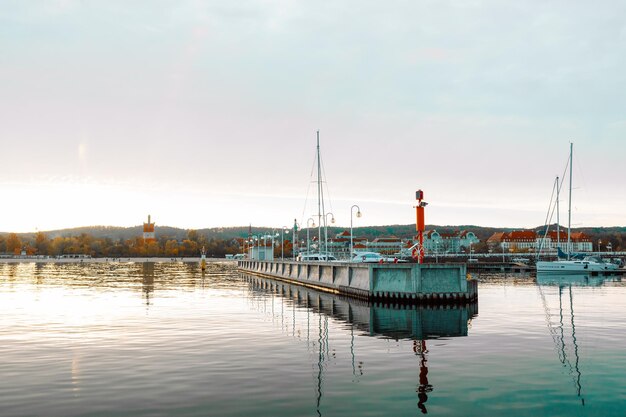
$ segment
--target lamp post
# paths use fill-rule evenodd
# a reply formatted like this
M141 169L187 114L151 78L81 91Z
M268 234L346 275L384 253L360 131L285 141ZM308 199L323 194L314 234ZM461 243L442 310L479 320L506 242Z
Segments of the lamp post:
M271 236L272 242L272 249L271 254L272 252L272 260L274 260L275 239L276 238L280 235L278 233L275 228L274 230L273 228Z
M296 248L298 240L298 234L299 224L297 223L297 219L294 219L293 233L292 246L292 261L295 261L296 253Z
M325 246L326 256L328 256L328 235L327 230L328 232L327 221L327 216L330 215L331 215L331 223L334 224L335 222L334 214L331 212L325 214Z
M260 250L257 245L257 242L259 242L258 236L257 235L253 235L252 234L250 243L252 246L252 254L251 258L253 259L256 257L254 256L255 246L257 249L257 259L259 256L259 252Z
M289 229L285 226L282 227L281 238L281 260L284 260L284 232Z
M311 253L310 252L309 245L310 241L309 236L310 227L316 228L315 222L313 218L309 218L308 220L307 218L307 254ZM309 222L312 222L312 225L309 225Z
M356 215L359 219L362 215L360 211L360 207L357 205L353 205L351 208L351 213L350 222L351 220L350 227L350 251L349 258L352 259L353 253L353 216L352 216L354 207L355 208L357 208L357 212Z

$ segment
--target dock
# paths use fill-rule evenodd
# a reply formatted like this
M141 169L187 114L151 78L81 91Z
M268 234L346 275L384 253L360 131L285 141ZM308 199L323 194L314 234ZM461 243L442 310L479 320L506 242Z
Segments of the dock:
M240 272L303 286L321 291L369 301L406 304L419 303L466 303L478 299L477 280L468 278L466 264L373 264L338 262L308 262L239 260L237 265Z

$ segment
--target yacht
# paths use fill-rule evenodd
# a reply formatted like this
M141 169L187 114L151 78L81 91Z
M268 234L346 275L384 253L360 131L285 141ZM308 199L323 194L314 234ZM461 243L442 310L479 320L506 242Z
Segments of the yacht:
M603 261L599 256L585 256L582 260L577 259L548 261L541 261L537 262L537 271L543 273L561 273L578 272L582 273L591 272L604 272L618 270L618 265L613 263Z
M559 273L563 274L572 273L601 272L613 271L618 269L618 265L613 263L603 261L599 256L586 256L581 259L573 254L571 254L571 204L572 182L572 170L573 144L570 142L569 171L569 197L567 243L568 250L567 254L563 254L559 245L557 249L560 256L566 255L567 259L563 260L558 259L555 261L537 261L536 266L537 273ZM557 205L558 203L558 191L560 187L557 184ZM558 207L557 209L557 217L558 215Z

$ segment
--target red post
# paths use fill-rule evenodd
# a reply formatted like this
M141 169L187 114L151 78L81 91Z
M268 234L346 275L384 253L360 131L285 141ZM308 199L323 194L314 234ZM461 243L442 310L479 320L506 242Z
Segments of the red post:
M425 230L425 212L424 208L426 204L423 200L424 195L422 190L418 190L416 193L416 199L418 200L418 204L416 207L416 228L418 240L417 253L417 260L419 264L423 263L424 254L423 237L423 233Z

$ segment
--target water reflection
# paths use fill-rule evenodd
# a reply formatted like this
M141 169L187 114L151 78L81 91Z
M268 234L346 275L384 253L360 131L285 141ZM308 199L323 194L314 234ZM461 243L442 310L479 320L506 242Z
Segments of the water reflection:
M577 396L580 400L582 406L585 406L585 400L582 393L582 375L580 367L580 360L579 349L576 332L574 304L573 287L600 287L607 281L621 281L620 277L605 275L577 274L537 274L537 284L543 305L547 326L553 340L561 365L566 368L574 384ZM544 291L544 287L558 287L558 319L555 325L552 311ZM571 334L566 334L566 325L570 326Z
M307 343L309 342L310 324L310 314L314 312L318 320L318 332L317 343L313 345L317 357L316 408L318 416L322 415L320 407L322 402L324 381L324 372L330 359L334 357L329 348L329 318L348 324L350 328L350 350L353 381L357 382L364 373L364 363L358 360L355 351L355 328L361 335L396 340L412 340L412 350L419 360L418 384L415 390L418 398L417 408L424 414L428 413L426 405L429 393L434 389L428 378L428 355L427 340L432 339L467 336L469 323L478 312L477 303L471 303L461 306L420 306L394 305L375 303L343 297L291 284L244 274L240 276L249 284L252 295L264 300L271 299L271 313L274 318L274 295L291 301L293 321L291 334L295 336L295 306L305 309L307 313ZM281 328L288 330L284 326L284 303L281 301Z
M544 274L538 273L536 279L538 284L545 286L600 286L609 281L621 281L621 276L598 274L594 275L590 274L554 274L548 273Z
M150 296L154 291L155 265L153 262L146 262L142 264L142 292L144 296L145 300L146 306L150 306Z

